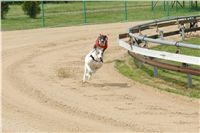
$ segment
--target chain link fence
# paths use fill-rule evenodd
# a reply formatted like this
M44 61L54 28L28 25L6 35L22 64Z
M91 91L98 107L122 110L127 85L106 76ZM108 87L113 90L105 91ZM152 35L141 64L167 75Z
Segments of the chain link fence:
M194 15L199 14L200 8L200 4L196 1L136 1L129 1L123 0L125 1L69 1L55 2L40 1L40 5L41 11L39 15L38 15L36 19L32 19L25 15L22 9L22 3L17 4L14 2L10 5L10 9L5 19L2 19L2 30L12 30L25 29L45 27L59 27L75 25L107 23L130 21L149 20L173 16L177 16Z

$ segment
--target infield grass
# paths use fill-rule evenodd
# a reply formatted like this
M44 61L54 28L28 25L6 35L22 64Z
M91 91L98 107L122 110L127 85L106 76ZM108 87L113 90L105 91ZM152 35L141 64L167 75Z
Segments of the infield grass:
M145 84L161 90L187 96L196 98L200 98L200 76L192 76L192 88L187 88L187 75L182 73L167 70L158 68L158 75L157 77L153 77L153 67L149 65L143 63L142 67L138 67L142 65L127 54L123 60L118 60L115 62L115 66L122 75L127 76L127 77L143 84ZM199 50L194 50L186 48L181 48L182 54L186 54L200 57L200 53ZM154 47L153 49L161 51L165 50L166 51L175 53L174 52L176 51L176 47L159 45L159 46ZM186 41L192 43L199 45L200 45L200 38L196 38L194 39L190 39ZM200 66L194 66L192 67L196 67L200 69Z

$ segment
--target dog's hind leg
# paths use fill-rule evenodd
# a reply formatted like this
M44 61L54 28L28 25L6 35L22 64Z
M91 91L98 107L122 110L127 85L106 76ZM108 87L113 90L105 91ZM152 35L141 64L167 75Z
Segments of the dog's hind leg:
M85 82L86 81L87 69L86 65L85 64L84 69L83 82Z

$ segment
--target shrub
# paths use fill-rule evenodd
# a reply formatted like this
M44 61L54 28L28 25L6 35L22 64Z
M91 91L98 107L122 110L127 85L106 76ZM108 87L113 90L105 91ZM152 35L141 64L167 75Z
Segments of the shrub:
M25 1L22 6L22 8L25 13L26 14L31 18L35 19L37 15L38 14L39 14L41 10L39 4L39 2L37 1Z
M9 6L8 2L1 2L1 18L4 19L5 19L5 15L7 14L9 10Z

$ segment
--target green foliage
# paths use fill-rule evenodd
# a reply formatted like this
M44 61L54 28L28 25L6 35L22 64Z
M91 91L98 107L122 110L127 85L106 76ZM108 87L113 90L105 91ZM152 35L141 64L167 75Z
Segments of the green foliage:
M5 19L5 15L8 13L9 9L9 3L5 2L1 2L1 18L4 19Z
M25 13L26 14L31 18L35 19L37 15L38 14L39 14L41 10L39 4L39 2L37 1L27 1L23 3L22 8Z

